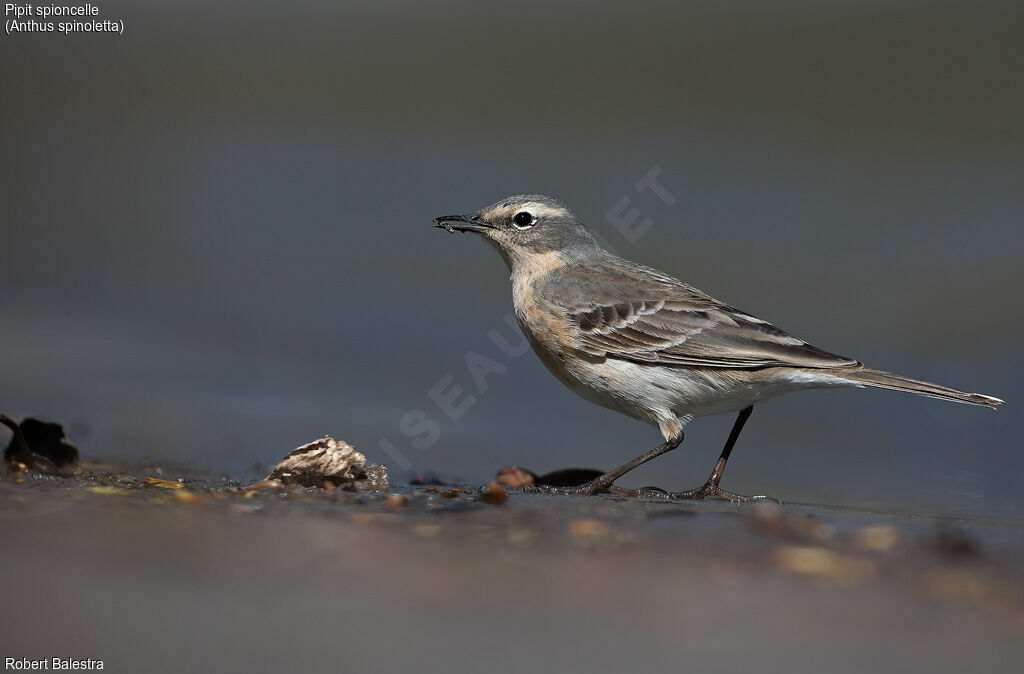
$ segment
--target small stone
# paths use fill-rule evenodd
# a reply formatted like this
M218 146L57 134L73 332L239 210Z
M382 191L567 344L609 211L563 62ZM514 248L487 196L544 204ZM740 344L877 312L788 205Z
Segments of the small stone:
M385 502L389 507L397 508L408 507L409 501L405 495L393 494L388 496Z
M184 503L193 504L200 503L205 501L205 497L193 491L185 489L174 490L173 494L176 501Z
M813 576L825 581L840 585L852 585L864 582L875 576L876 569L873 563L868 560L841 554L824 548L811 546L783 546L776 549L773 556L776 564L780 569L792 573Z
M513 489L518 489L524 486L531 485L535 483L534 475L530 472L515 466L504 466L498 470L495 479L497 483Z
M787 538L823 542L830 540L835 533L833 527L821 523L812 517L801 514L789 514L780 504L770 503L762 503L757 505L747 517L749 523L754 529L766 534Z
M878 525L880 526L869 526L859 529L856 534L856 540L859 546L865 550L880 551L890 550L896 543L898 539L898 535L896 529L891 526Z
M966 560L980 557L982 552L981 547L975 538L965 531L945 528L938 531L930 540L931 547L941 555L954 560Z
M131 490L110 486L94 486L86 488L88 492L103 495L109 495L123 496L132 494Z
M581 538L594 538L606 535L609 530L607 525L603 521L592 519L580 519L571 521L568 526L569 531L571 535Z
M500 505L505 503L508 499L508 495L504 488L496 481L491 481L481 491L480 496L480 500L493 505Z

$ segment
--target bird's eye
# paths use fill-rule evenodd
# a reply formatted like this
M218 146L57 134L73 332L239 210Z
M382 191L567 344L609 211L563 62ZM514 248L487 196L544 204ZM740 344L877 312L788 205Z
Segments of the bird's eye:
M532 214L526 211L521 211L515 215L513 219L514 226L519 229L527 229L535 225L536 219Z

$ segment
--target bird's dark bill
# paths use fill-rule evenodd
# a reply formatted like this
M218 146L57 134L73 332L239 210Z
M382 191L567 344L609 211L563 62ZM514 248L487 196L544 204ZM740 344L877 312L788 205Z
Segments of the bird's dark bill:
M476 214L459 214L455 215L438 216L434 220L434 226L445 229L451 233L457 232L471 232L480 233L493 227L488 223L481 221Z

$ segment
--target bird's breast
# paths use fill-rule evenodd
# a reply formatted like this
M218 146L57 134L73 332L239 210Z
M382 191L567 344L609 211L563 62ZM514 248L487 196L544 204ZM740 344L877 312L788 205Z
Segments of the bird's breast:
M575 328L565 310L538 297L534 291L531 279L513 278L513 301L518 322L532 347L542 361L559 379L568 384L566 366L576 349Z
M534 349L543 360L549 356L561 359L575 349L575 336L568 315L546 302L537 300L531 292L525 292L515 298L515 310L518 321Z

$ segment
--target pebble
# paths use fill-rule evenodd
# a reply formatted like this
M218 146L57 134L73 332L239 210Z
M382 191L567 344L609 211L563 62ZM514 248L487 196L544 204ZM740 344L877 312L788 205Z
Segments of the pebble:
M481 491L480 500L493 505L500 505L505 503L509 498L507 493L503 487L496 481L491 481Z

